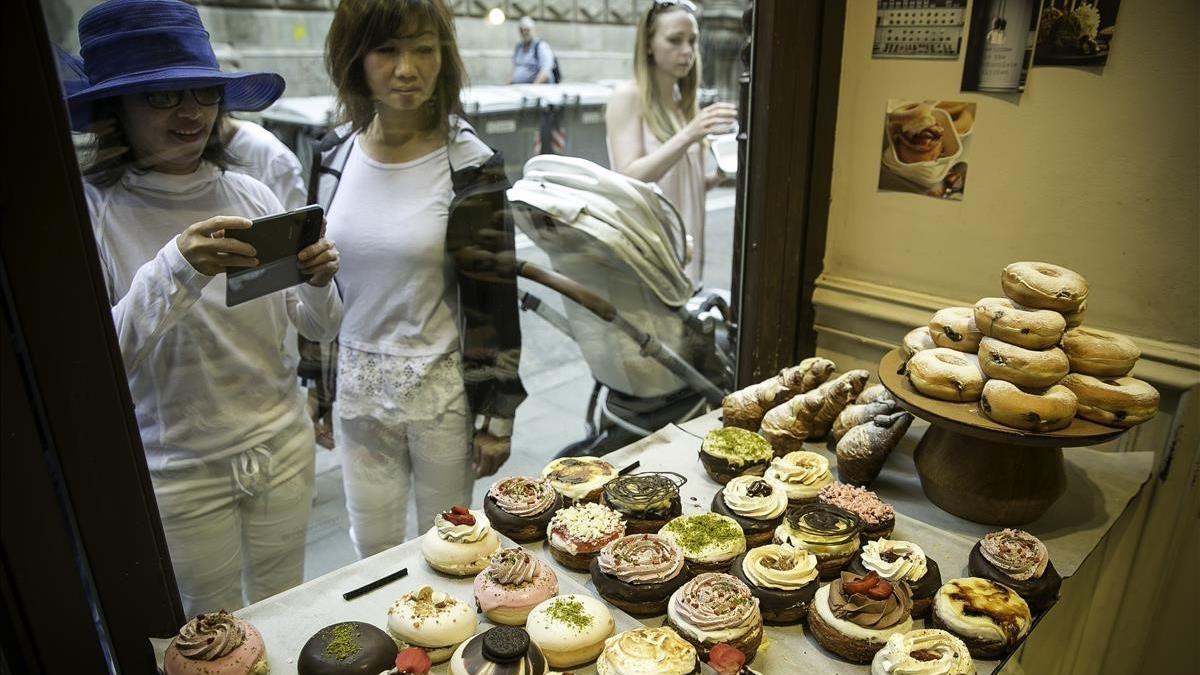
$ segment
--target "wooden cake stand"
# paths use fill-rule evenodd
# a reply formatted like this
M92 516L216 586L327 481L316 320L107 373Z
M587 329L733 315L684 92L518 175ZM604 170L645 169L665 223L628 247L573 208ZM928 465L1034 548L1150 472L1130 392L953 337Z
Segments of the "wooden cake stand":
M914 451L914 459L923 490L930 501L949 513L983 524L1009 526L1026 524L1039 518L1066 490L1062 448L1097 444L1117 437L1127 430L1108 427L1077 418L1066 429L1044 433L1027 432L1002 425L987 418L980 409L979 402L955 403L930 398L918 392L904 375L899 374L901 361L898 350L892 350L882 358L879 368L879 379L903 408L931 424Z

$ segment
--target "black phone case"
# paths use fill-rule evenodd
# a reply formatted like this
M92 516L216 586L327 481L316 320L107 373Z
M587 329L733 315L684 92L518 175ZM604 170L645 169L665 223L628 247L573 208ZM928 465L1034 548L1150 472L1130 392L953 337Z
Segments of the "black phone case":
M252 268L228 269L226 275L226 305L230 307L303 283L312 276L300 272L296 262L297 253L319 240L324 210L317 204L293 211L254 220L252 227L246 230L227 230L225 235L250 244L256 249L259 266Z

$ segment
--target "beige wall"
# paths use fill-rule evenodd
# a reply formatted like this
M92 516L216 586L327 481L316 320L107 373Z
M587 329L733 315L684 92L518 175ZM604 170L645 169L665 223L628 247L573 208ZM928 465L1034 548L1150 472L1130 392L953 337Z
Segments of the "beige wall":
M1125 1L1121 8L1112 53L1103 71L1043 67L1031 70L1026 93L1018 97L958 93L963 63L871 59L875 2L848 2L825 274L966 302L1000 294L998 279L1002 266L1015 260L1041 260L1061 264L1085 274L1092 286L1087 324L1192 347L1200 346L1200 142L1198 109L1200 4L1193 0ZM876 192L884 109L888 98L973 100L978 103L978 117L969 154L970 171L964 201L958 204L907 194Z

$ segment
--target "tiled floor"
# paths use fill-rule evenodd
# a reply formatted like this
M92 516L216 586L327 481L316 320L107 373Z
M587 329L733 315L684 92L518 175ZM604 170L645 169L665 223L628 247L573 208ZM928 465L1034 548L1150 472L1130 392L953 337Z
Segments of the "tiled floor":
M513 454L501 471L503 475L535 475L560 449L584 436L584 416L593 381L576 345L540 318L524 311L521 316L523 343L521 371L529 396L519 409L514 427ZM315 578L354 561L357 557L350 542L337 452L318 451L317 462L316 497L307 537L306 579ZM729 288L733 203L732 189L723 188L710 192L706 238L705 285L710 288ZM561 298L522 279L520 286L562 311ZM518 250L519 258L545 263L545 256L534 247ZM476 483L474 504L478 506L491 480L483 480ZM409 508L408 537L418 533L414 508Z

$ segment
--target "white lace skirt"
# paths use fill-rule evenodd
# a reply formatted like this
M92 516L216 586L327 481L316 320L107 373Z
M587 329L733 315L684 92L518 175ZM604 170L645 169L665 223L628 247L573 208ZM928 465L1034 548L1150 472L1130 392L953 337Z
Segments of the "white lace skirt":
M343 419L372 418L386 425L394 425L431 420L448 411L467 413L467 403L459 352L417 357L387 355L358 350L340 344L338 358L336 414Z

